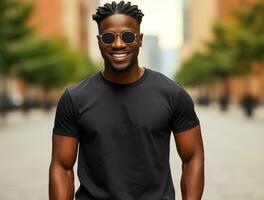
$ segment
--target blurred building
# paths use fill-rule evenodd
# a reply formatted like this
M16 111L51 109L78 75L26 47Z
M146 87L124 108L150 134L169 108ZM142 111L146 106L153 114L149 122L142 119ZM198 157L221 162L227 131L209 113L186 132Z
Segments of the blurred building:
M161 71L161 50L159 44L158 36L150 35L144 35L143 40L143 45L141 49L140 48L139 61L139 65L144 67L153 69L157 71Z
M162 73L167 76L173 79L173 77L175 73L176 70L177 72L179 65L179 48L164 48L166 49L161 49L161 73Z
M183 10L184 32L184 42L181 54L183 59L190 57L194 52L198 51L202 51L205 46L205 42L212 39L212 27L216 21L225 21L234 20L234 11L240 8L252 5L257 0L183 0Z
M188 26L189 28L188 20L189 22L189 13L190 5L189 7L190 0L184 0L182 1L183 19L183 40L186 40L188 37L189 31Z
M30 2L33 6L33 13L29 21L29 25L34 27L38 36L45 37L52 37L56 36L61 37L65 37L73 47L81 48L89 52L89 47L91 41L90 32L95 32L95 27L90 25L92 23L92 19L91 15L99 4L99 0L40 0L20 0L23 2Z
M185 6L183 8L184 30L184 40L181 53L181 57L183 60L191 56L194 52L198 51L203 50L205 41L212 38L212 34L211 29L213 25L217 18L217 12L218 0L183 0Z
M181 53L181 60L184 60L188 58L194 53L198 51L204 51L206 47L205 42L213 39L212 30L213 25L217 21L228 21L235 20L234 14L235 10L247 7L252 5L258 0L183 0L183 9L184 31L184 40ZM245 94L248 93L257 98L263 101L264 97L263 92L261 92L264 88L264 71L260 69L257 65L252 72L246 76L242 77L230 77L227 81L228 88L228 92L230 96L231 101L238 103ZM214 85L215 89L211 91L215 92L214 96L219 96L225 93L222 91L227 89L223 86L223 82Z
M144 35L143 38L143 44L141 48L140 47L139 60L139 64L140 66L152 69L156 71L158 71L171 78L173 78L174 73L178 66L178 60L179 50L176 48L161 48L159 42L159 37L155 35Z

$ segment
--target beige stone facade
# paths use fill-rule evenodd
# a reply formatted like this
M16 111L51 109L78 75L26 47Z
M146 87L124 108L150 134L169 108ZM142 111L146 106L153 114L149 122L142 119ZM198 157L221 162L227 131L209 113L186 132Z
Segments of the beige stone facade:
M33 13L29 21L29 25L35 27L36 31L36 34L42 37L49 37L54 36L63 37L67 38L69 42L72 46L77 48L81 48L89 52L89 44L91 43L90 32L95 32L95 27L91 27L91 12L94 12L96 8L99 4L99 0L88 0L90 1L82 0L20 0L23 2L28 2L32 4L34 8Z
M204 42L212 38L212 34L211 29L217 17L217 0L191 0L189 5L190 5L189 9L188 10L188 36L184 42L182 49L181 56L182 54L182 59L185 59L191 56L194 52L203 50L204 46Z

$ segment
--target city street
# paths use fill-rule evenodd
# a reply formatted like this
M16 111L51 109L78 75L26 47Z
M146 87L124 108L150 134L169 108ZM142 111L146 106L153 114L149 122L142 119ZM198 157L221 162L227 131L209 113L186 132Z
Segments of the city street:
M203 199L208 200L264 200L264 158L263 154L264 150L264 109L258 109L254 119L247 119L239 108L233 107L226 113L221 113L217 107L212 106L209 108L197 107L196 109L201 122L204 142L206 161L206 184ZM19 112L11 113L8 117L5 122L0 122L0 200L48 200L48 170L51 152L51 136L54 116L54 112L48 113L38 110L30 113L26 116ZM173 138L171 139L171 165L177 197L180 199L179 179L181 171L180 160L177 155Z

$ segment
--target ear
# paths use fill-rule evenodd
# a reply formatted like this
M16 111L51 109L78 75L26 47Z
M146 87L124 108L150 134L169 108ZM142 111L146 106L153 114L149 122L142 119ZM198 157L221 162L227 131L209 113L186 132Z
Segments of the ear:
M141 33L139 39L139 46L142 47L143 39L143 33Z

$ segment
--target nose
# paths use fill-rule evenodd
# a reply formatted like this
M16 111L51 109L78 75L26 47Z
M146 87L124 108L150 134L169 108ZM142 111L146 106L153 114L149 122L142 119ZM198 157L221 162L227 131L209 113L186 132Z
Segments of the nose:
M112 43L112 48L124 48L126 45L121 38L120 34L117 34L116 37L115 41Z

